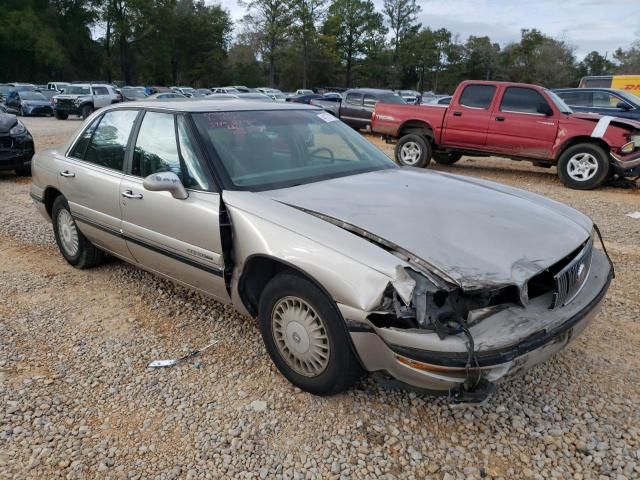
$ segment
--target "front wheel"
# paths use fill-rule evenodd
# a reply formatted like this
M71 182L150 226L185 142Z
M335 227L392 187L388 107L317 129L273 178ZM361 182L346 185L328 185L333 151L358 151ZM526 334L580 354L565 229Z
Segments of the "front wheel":
M92 114L94 110L92 105L84 105L81 110L81 116L83 120L85 119Z
M56 119L61 120L65 120L68 118L68 114L61 113L56 111L54 114Z
M362 376L363 371L352 350L345 324L332 300L310 281L301 275L286 272L277 275L266 286L260 298L258 319L262 336L266 349L277 368L289 381L303 390L318 395L329 395L338 393L351 387Z
M55 239L61 253L67 262L73 266L81 269L93 267L101 263L104 258L104 253L93 245L82 233L78 228L69 208L67 201L63 196L58 196L53 203L52 212L52 220Z
M416 134L407 134L400 138L395 147L395 155L397 163L403 166L418 167L418 168L427 167L431 159L431 152L432 154L431 144L423 137Z
M564 185L570 188L575 189L587 190L596 188L604 183L609 176L609 161L606 151L601 147L594 144L585 143L569 147L560 157L557 167L557 172L560 179Z
M457 152L434 152L433 157L436 163L443 165L451 165L455 163L462 158L462 154Z

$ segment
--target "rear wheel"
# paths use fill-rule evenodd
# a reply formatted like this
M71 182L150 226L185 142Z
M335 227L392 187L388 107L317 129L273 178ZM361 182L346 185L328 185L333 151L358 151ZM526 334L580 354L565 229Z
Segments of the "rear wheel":
M400 138L395 147L395 153L396 161L401 165L421 168L428 166L431 159L431 145L425 138L416 134L407 134Z
M61 253L67 262L73 266L81 269L93 267L101 263L104 258L104 253L93 245L82 233L77 227L76 223L71 213L67 202L64 196L60 195L55 199L52 209L52 220L55 239Z
M595 188L603 184L609 176L609 162L607 154L603 148L594 144L585 143L571 146L561 155L557 165L558 175L563 184L569 188L586 190Z
M434 152L433 157L436 163L444 165L451 165L457 162L462 156L462 154L457 152Z
M295 273L285 272L279 274L268 283L261 295L258 316L261 333L267 350L272 360L281 373L292 383L305 391L318 395L328 395L338 393L351 387L362 376L363 371L352 350L344 321L339 314L333 301L308 279Z

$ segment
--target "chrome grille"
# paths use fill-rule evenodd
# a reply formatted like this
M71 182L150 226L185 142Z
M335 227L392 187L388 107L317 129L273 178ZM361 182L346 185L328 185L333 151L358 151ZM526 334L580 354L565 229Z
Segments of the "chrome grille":
M591 238L584 247L576 256L573 260L554 276L554 287L553 301L550 307L551 309L568 304L576 297L584 285L587 278L588 278L592 260L593 244Z

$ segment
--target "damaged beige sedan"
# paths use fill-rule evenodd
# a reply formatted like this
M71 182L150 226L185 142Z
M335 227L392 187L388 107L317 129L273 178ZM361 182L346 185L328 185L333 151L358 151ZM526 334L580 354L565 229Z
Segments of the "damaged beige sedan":
M297 104L268 104L241 100L221 101L133 102L100 110L91 116L67 145L35 155L31 195L42 214L51 221L60 252L70 264L81 269L97 265L108 254L227 302L246 314L257 318L267 351L282 374L294 384L313 394L333 394L349 388L366 372L381 372L402 383L433 392L447 392L457 400L480 400L501 380L536 365L567 345L596 315L614 272L608 257L594 246L596 228L589 218L570 208L537 195L490 182L419 169L400 168L356 132L319 109Z

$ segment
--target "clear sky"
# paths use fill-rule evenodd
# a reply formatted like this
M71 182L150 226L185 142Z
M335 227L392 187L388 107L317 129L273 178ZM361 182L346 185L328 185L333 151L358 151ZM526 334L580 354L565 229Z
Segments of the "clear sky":
M608 51L610 59L613 51L619 47L627 48L636 39L640 37L640 0L416 0L423 7L418 21L434 29L444 27L459 35L462 42L470 35L482 36L486 35L502 45L519 39L521 28L537 28L546 34L565 41L576 49L576 56L580 59L591 51L596 50L603 54ZM234 20L239 20L245 11L236 0L207 0L207 3L220 3L230 11ZM384 0L373 0L381 11Z

